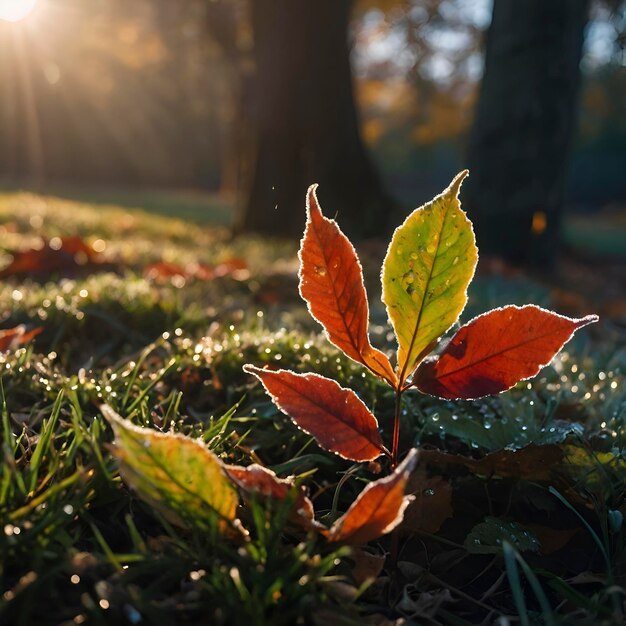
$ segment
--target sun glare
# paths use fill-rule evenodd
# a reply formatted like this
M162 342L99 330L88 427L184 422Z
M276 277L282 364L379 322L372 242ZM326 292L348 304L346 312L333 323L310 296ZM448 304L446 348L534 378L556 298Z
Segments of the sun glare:
M37 3L37 0L0 0L0 20L3 20L11 22L17 22L27 17L32 11Z

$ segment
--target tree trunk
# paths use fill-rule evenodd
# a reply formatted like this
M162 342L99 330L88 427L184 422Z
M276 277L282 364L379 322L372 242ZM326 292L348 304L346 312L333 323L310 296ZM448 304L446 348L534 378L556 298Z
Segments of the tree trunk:
M352 233L367 236L377 235L385 224L389 203L360 137L350 69L348 35L351 0L251 0L250 6L254 43L255 70L249 82L243 114L246 147L242 167L243 204L235 228L236 232L252 232L281 236L300 236L303 230L305 219L304 207L306 190L314 182L320 183L320 202L329 216L337 214L343 228Z
M575 126L584 27L588 19L589 0L494 0L492 23L487 34L485 70L469 150L470 177L465 189L464 200L475 228L481 251L498 255L515 264L548 267L553 264L557 252L563 200L563 191L569 148Z

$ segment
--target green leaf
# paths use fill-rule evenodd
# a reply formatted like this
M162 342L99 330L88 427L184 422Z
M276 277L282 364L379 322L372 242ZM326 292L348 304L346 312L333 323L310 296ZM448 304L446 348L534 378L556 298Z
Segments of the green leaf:
M466 170L457 175L446 190L430 202L412 212L401 226L395 231L384 261L382 273L383 300L398 340L398 372L401 383L407 379L421 360L432 348L437 339L457 321L467 301L467 288L473 276L478 257L478 252L471 223L460 207L458 193L462 182L468 172Z
M504 541L512 545L520 552L527 551L539 552L540 542L533 532L518 522L509 519L487 516L484 521L474 526L466 538L464 544L468 552L475 554L502 554Z
M107 405L102 405L100 410L112 427L115 435L113 453L120 461L119 472L124 481L144 500L156 508L171 522L185 526L185 520L194 520L213 528L217 522L222 529L233 525L238 499L236 488L227 477L217 456L208 450L201 441L172 433L163 433L146 428L141 428L124 419Z

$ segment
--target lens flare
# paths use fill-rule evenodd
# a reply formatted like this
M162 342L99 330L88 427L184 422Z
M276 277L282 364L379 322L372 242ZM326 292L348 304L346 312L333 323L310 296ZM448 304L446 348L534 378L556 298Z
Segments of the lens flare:
M37 3L37 0L0 0L0 20L3 20L11 22L17 22L27 17L32 11Z

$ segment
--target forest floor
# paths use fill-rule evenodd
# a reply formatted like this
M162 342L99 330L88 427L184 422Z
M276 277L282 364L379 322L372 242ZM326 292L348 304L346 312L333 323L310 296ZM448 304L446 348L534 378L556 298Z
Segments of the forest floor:
M402 415L402 451L417 445L422 451L410 485L415 498L399 531L397 565L390 563L391 539L387 536L354 549L328 543L321 535L294 527L276 502L255 500L240 513L251 536L244 542L188 524L182 529L123 483L110 444L114 436L99 407L105 402L138 426L200 438L220 459L245 466L258 461L282 476L296 475L308 489L319 520L328 524L341 514L381 468L373 464L355 464L323 451L274 406L255 379L241 370L244 363L267 364L325 375L354 390L377 416L385 442L390 441L394 393L328 344L298 295L297 243L227 238L228 204L213 202L215 227L199 214L208 204L195 197L65 197L7 192L0 194L1 267L0 308L3 329L26 327L0 335L2 442L0 484L0 624L132 624L323 625L614 624L623 623L626 595L626 391L626 267L617 214L602 217L608 224L599 243L590 235L590 217L568 220L566 253L554 274L529 276L489 259L481 259L463 320L500 305L534 303L574 316L598 313L602 320L580 332L536 378L498 396L470 402L452 402L410 393ZM379 270L385 246L372 243L361 251L370 298L373 344L394 352L384 307L379 302Z

